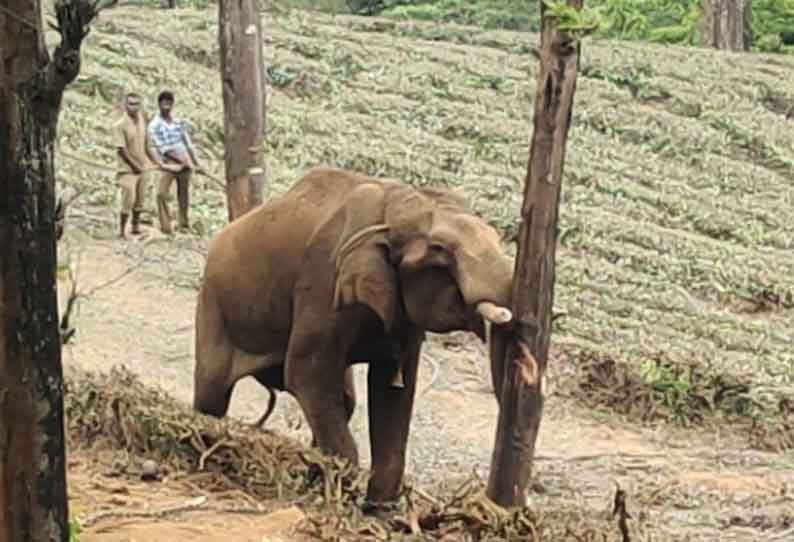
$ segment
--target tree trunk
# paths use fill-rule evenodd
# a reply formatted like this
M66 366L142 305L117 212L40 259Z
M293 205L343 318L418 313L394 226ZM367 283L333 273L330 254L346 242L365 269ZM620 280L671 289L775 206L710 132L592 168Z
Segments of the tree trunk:
M265 130L265 87L260 15L255 0L220 0L219 5L219 40L220 48L222 89L224 109L225 156L229 221L234 220L262 202L265 177L264 162Z
M751 30L749 26L751 21L750 10L750 0L703 0L702 8L703 14L701 37L701 45L721 49L739 51L748 50L751 39Z
M63 90L79 73L79 49L95 10L88 0L56 1L55 9L62 40L51 61L44 44L39 0L7 0L0 12L0 139L0 542L67 542L69 535L66 491L63 410L63 386L56 286L56 217L54 163L54 143Z
M487 493L490 499L503 506L521 506L525 504L543 405L542 385L549 349L555 275L555 260L558 210L567 138L576 84L580 45L578 40L557 29L557 21L547 14L546 6L541 2L541 40L540 65L535 102L534 124L519 234L519 244L514 278L512 307L514 318L514 330L505 350L501 384L496 388L500 409ZM567 4L581 10L584 0L568 0Z

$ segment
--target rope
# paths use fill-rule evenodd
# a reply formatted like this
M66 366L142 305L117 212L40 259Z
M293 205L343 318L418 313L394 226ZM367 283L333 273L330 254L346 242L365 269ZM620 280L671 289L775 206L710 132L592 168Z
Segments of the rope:
M67 157L73 160L78 161L91 166L95 168L116 173L116 169L103 164L98 163L62 150L58 150L58 155ZM221 188L226 192L226 185L223 181L203 170L193 170L208 178L217 184ZM157 166L142 169L142 172L159 171L167 171Z

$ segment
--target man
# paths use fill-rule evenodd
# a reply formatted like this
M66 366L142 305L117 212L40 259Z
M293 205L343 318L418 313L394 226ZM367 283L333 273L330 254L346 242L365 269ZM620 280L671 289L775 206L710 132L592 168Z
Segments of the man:
M122 116L113 126L113 139L117 152L119 167L117 171L117 177L121 192L120 231L120 237L125 238L126 225L132 213L132 234L140 234L139 228L146 190L150 174L156 159L152 154L147 142L146 125L140 110L141 102L140 96L134 92L126 93L124 105L125 112Z
M169 91L162 91L158 97L159 114L154 117L149 124L149 137L159 159L159 165L162 171L157 193L157 204L161 231L166 234L172 234L172 220L169 207L170 189L174 179L177 183L177 195L179 211L179 229L185 231L189 229L188 215L189 197L188 187L192 171L204 171L199 165L184 121L172 116L172 109L174 102L174 95Z

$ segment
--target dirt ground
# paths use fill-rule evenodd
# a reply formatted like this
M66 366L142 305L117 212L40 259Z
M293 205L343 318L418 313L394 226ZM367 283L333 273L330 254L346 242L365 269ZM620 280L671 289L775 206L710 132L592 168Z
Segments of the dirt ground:
M608 515L617 483L627 491L629 511L658 529L666 540L785 540L794 527L794 479L791 454L769 454L750 450L733 436L689 430L640 427L583 410L554 391L575 368L565 356L555 356L539 441L532 506L553 506L555 498L576 496L581 505ZM104 371L123 363L146 383L162 388L181 401L191 401L193 356L193 321L196 293L206 242L187 234L167 239L150 227L141 236L122 241L115 238L111 211L87 206L74 212L60 250L62 262L70 264L71 275L64 273L59 296L63 306L72 278L82 294L72 321L78 332L63 351L66 374L73 368ZM81 542L115 542L157 539L175 542L301 540L292 530L301 513L288 505L269 515L274 503L255 503L249 496L207 494L183 481L137 482L113 476L110 459L75 453L69 464L72 514L84 520ZM408 477L424 488L448 487L473 472L486 477L497 415L484 348L474 336L457 334L433 337L425 347L409 446ZM267 428L308 442L309 434L294 400L282 393ZM238 384L229 414L252 422L266 406L267 393L252 380ZM366 420L365 366L357 366L358 403L352 423L365 467L369 460Z
M304 514L296 507L285 507L271 512L241 495L221 495L203 494L188 484L170 482L154 484L132 480L115 480L105 475L101 462L78 456L69 463L70 508L87 522L80 532L80 542L134 542L155 540L207 542L219 542L230 540L245 542L284 542L305 540L295 529ZM112 510L113 516L104 515Z

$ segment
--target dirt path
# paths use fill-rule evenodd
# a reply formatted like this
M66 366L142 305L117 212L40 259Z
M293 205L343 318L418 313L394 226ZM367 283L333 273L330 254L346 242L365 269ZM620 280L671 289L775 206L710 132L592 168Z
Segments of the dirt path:
M195 490L182 483L149 483L135 480L110 478L104 472L101 461L78 454L69 464L70 513L83 517L85 522L79 537L80 542L133 542L149 540L204 542L224 542L228 540L243 542L303 542L307 539L295 532L303 515L296 507L286 507L272 511L238 495L215 495Z
M674 533L669 540L696 534L700 540L775 540L794 527L794 477L791 456L752 452L726 437L679 430L640 428L586 413L554 393L554 385L572 369L560 362L554 368L538 446L537 481L533 501L542 506L558 496L576 495L582 503L607 514L617 483L629 492L629 508L643 509L648 521ZM97 239L88 222L77 220L60 248L62 260L72 261L80 291L88 294L80 302L74 321L78 335L63 349L66 371L73 367L103 371L123 363L149 384L160 386L181 401L190 402L192 390L193 322L197 282L203 262L204 242L189 236L166 239L149 229L144 236L124 242L111 238ZM424 351L418 393L409 444L408 476L422 486L449 485L473 472L487 476L497 412L483 346L472 335L432 336ZM217 540L197 535L195 512L173 520L169 537L162 539L162 519L128 520L108 533L98 524L83 540L119 541L152 538L145 524L156 521L160 540ZM113 505L119 496L105 486L94 488L85 466L75 465L74 499L86 511ZM267 427L308 442L309 433L294 399L282 393ZM230 415L253 421L262 412L268 395L253 380L241 382L234 393ZM365 367L357 366L358 404L352 423L364 464L368 465ZM200 520L202 532L221 529L227 538L229 525L251 520L219 516L211 521ZM147 490L147 497L160 506L190 497L183 488L170 495L165 488L159 495ZM65 302L67 281L63 281L60 297Z

